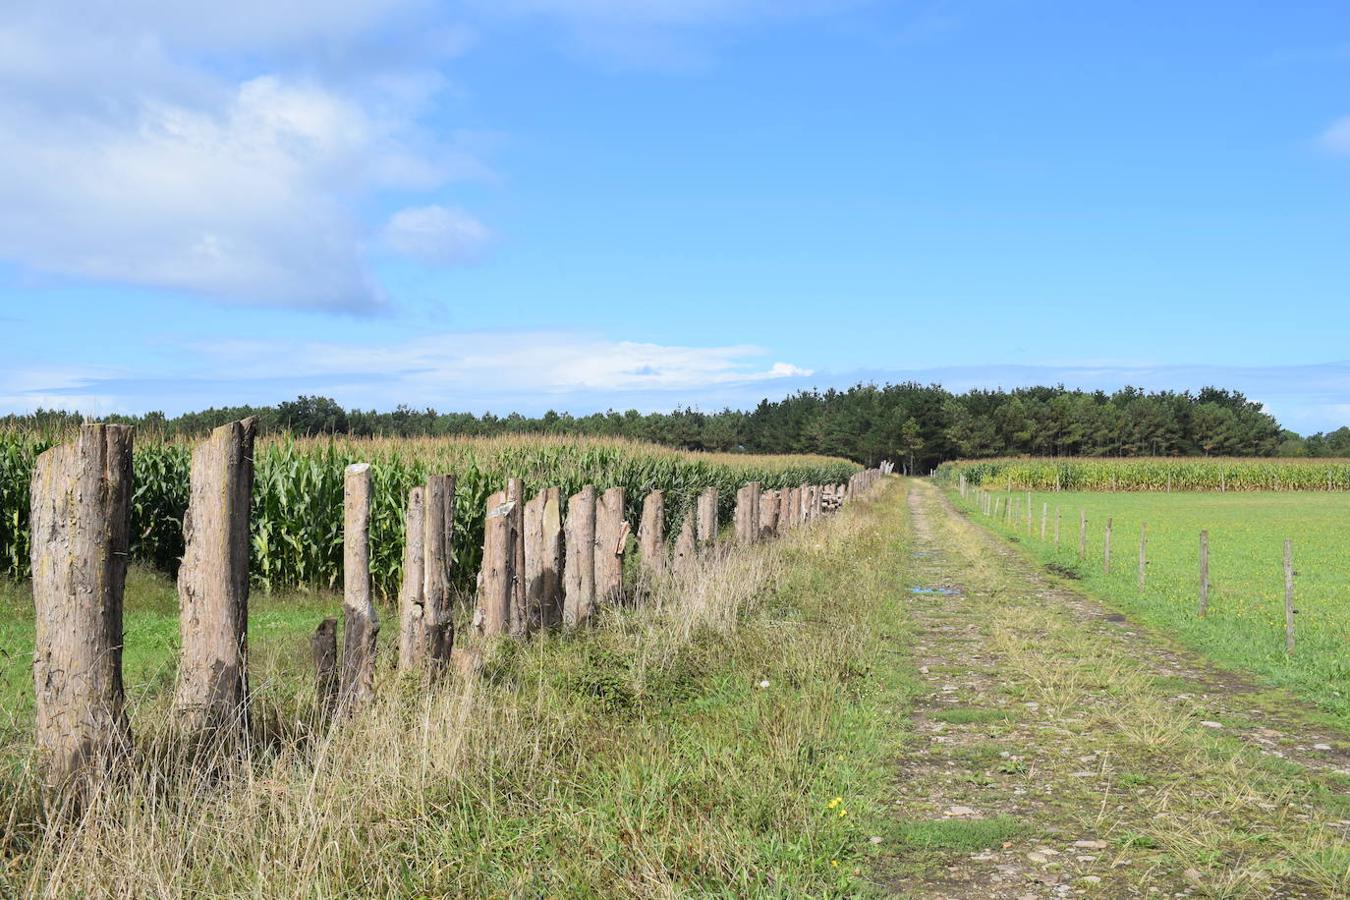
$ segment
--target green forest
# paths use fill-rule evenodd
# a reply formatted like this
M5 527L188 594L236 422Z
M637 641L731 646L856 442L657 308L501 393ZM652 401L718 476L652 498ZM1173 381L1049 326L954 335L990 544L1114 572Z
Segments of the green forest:
M844 457L872 466L884 458L898 461L906 471L922 473L949 459L1025 455L1050 456L1350 456L1350 427L1304 437L1285 429L1257 403L1237 391L1208 387L1194 393L1123 388L1112 393L1071 390L1062 386L952 392L939 385L911 383L860 384L845 390L803 391L778 401L763 400L752 410L701 411L687 407L667 413L608 412L579 416L550 411L540 416L476 414L399 407L387 412L344 408L327 397L305 396L273 406L209 409L172 417L156 412L130 417L109 417L171 436L200 434L223 422L255 414L265 432L364 436L488 436L519 433L626 437L693 450L766 453L813 453ZM8 427L62 429L83 420L77 412L44 411L0 419Z

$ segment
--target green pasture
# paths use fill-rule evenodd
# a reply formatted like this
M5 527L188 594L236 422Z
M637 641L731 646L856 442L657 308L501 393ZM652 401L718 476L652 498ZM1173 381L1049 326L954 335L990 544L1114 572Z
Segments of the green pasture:
M974 490L966 500L951 494L975 518L1022 545L1039 561L1082 583L1086 589L1155 630L1201 652L1223 665L1249 671L1270 684L1286 687L1316 703L1342 726L1350 726L1350 494L1325 492L1189 493L1027 492L994 491L999 507L997 518L981 514ZM1292 540L1295 581L1295 647L1292 655L1285 652L1283 541ZM1208 614L1198 617L1200 531L1208 530L1210 583ZM1145 588L1138 585L1138 554L1141 529L1147 524ZM1112 567L1105 571L1105 533L1108 517L1112 523ZM1080 513L1087 515L1086 554L1079 558ZM1055 517L1060 516L1060 542L1055 546ZM1044 541L1041 536L1042 511L1047 511ZM1031 526L1026 518L1030 496Z

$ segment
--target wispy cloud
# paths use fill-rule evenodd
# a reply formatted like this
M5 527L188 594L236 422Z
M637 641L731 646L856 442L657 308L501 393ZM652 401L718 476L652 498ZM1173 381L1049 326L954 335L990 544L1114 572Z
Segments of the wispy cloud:
M1332 123L1320 136L1318 140L1318 146L1325 151L1340 155L1350 154L1350 116L1345 116Z
M660 408L763 388L767 384L810 377L812 371L790 363L770 360L763 349L749 345L694 347L616 340L588 335L543 331L450 333L385 345L257 340L215 342L185 348L193 362L171 373L91 369L27 370L0 382L0 407L30 409L39 405L76 407L88 397L99 397L100 409L116 408L132 411L161 408L176 411L210 405L277 402L300 393L325 393L348 405L388 408L398 404L456 409L541 411L548 406L584 410L612 405Z

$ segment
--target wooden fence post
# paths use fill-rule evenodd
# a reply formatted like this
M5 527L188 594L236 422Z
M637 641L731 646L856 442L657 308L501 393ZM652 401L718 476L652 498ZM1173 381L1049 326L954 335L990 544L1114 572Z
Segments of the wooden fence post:
M509 634L515 590L514 566L516 555L513 539L515 535L514 520L515 505L506 499L506 493L502 491L489 496L486 506L484 548L480 576L478 617L479 627L483 635L490 638Z
M425 522L424 499L424 486L410 488L405 514L405 538L402 571L402 582L399 599L399 669L410 670L422 664L426 653L426 630L423 620L428 613L423 602L424 560L423 531Z
M1209 567L1209 541L1207 529L1200 532L1200 554L1199 558L1200 578L1200 589L1197 614L1200 618L1206 617L1210 590Z
M595 544L596 522L596 489L588 485L568 500L567 516L564 527L566 563L563 570L565 595L564 602L563 623L568 626L580 626L588 621L595 604Z
M1139 543L1138 568L1138 588L1141 593L1145 591L1146 583L1146 571L1147 561L1146 557L1147 535L1147 523L1141 523L1141 527Z
M691 572L696 560L696 553L694 519L694 511L690 510L686 513L678 536L675 544L673 556L673 567L675 574L682 577Z
M761 493L759 505L758 536L759 540L765 540L777 533L777 519L779 507L779 491L765 491Z
M782 488L776 492L778 507L776 514L776 531L780 536L786 535L793 526L792 517L792 490L788 488Z
M371 596L368 531L371 506L371 473L369 464L361 463L348 466L344 474L344 511L343 648L339 708L350 714L374 700L374 680L377 636L380 624Z
M34 675L36 715L35 740L44 777L52 787L105 768L131 748L122 677L123 601L130 533L133 431L125 425L82 424L73 442L48 449L37 458L30 484L31 564L35 619Z
M175 705L184 724L190 729L244 735L248 730L247 607L249 588L250 516L254 474L253 451L258 419L252 417L215 428L208 439L195 447L191 456L189 502L184 520L185 552L179 572L181 659Z
M1284 540L1284 583L1285 587L1284 598L1285 622L1285 649L1287 654L1293 654L1295 643L1295 630L1294 619L1296 611L1294 605L1294 573L1292 557L1292 542L1289 538Z
M602 494L596 504L595 549L595 587L597 603L610 604L618 602L622 595L623 558L630 529L625 517L625 489L621 487L611 487Z
M523 493L523 480L518 477L510 477L507 482L506 499L512 506L510 517L512 533L512 585L510 618L508 624L508 633L515 638L524 638L529 633L528 608L526 581L524 528L525 499Z
M1080 508L1080 526L1078 556L1080 561L1084 560L1086 556L1087 523L1085 511Z
M1111 565L1111 543L1112 535L1113 517L1108 516L1106 521L1104 551L1104 573L1109 574Z
M556 626L562 620L562 593L563 549L560 487L550 487L542 490L526 504L524 516L524 556L528 625L530 631Z
M667 566L665 539L665 498L664 491L652 490L644 499L638 534L641 564L650 578L660 578L666 574Z
M1029 537L1032 534L1033 522L1033 507L1032 492L1026 491L1025 516L1026 530Z
M702 550L716 545L718 527L718 490L714 487L709 487L699 495L697 507L696 532L696 542Z
M735 528L737 544L749 544L759 540L760 482L752 482L739 489L737 493L735 513Z
M336 639L337 622L335 618L327 617L319 624L311 637L311 648L315 671L316 707L320 722L325 722L331 717L337 706L339 691L338 653Z
M1048 502L1043 502L1040 532L1040 540L1044 543L1046 539L1048 516Z
M1057 553L1061 543L1061 531L1062 509L1057 506L1054 533L1054 542Z

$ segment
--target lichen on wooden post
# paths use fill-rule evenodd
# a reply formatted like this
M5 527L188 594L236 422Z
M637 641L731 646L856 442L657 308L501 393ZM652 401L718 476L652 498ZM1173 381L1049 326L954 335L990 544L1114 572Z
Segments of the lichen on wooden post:
M655 490L648 493L644 499L638 535L641 562L644 570L649 578L660 578L667 573L665 534L665 492L660 490Z
M344 475L343 630L343 647L339 707L347 713L353 713L373 700L377 638L380 624L372 599L369 553L369 524L371 505L371 466L365 462L347 466Z
M179 572L181 658L175 704L182 722L188 729L211 731L222 737L248 732L247 619L249 588L250 518L254 470L253 451L258 419L252 417L216 428L207 440L196 446L191 455L189 501L184 520L185 552Z
M36 725L35 741L45 779L54 787L103 770L130 748L130 729L125 710L122 670L124 587L129 543L132 487L132 429L124 425L83 424L74 441L50 449L38 456L30 483L31 563L35 617L34 672Z
M625 490L621 487L613 487L604 491L596 503L595 526L595 544L594 567L595 596L597 604L613 604L622 597L623 560L630 528L625 518Z
M595 600L595 543L596 521L596 489L588 484L579 492L569 498L564 528L565 534L564 597L563 625L577 626L587 623L594 608Z

